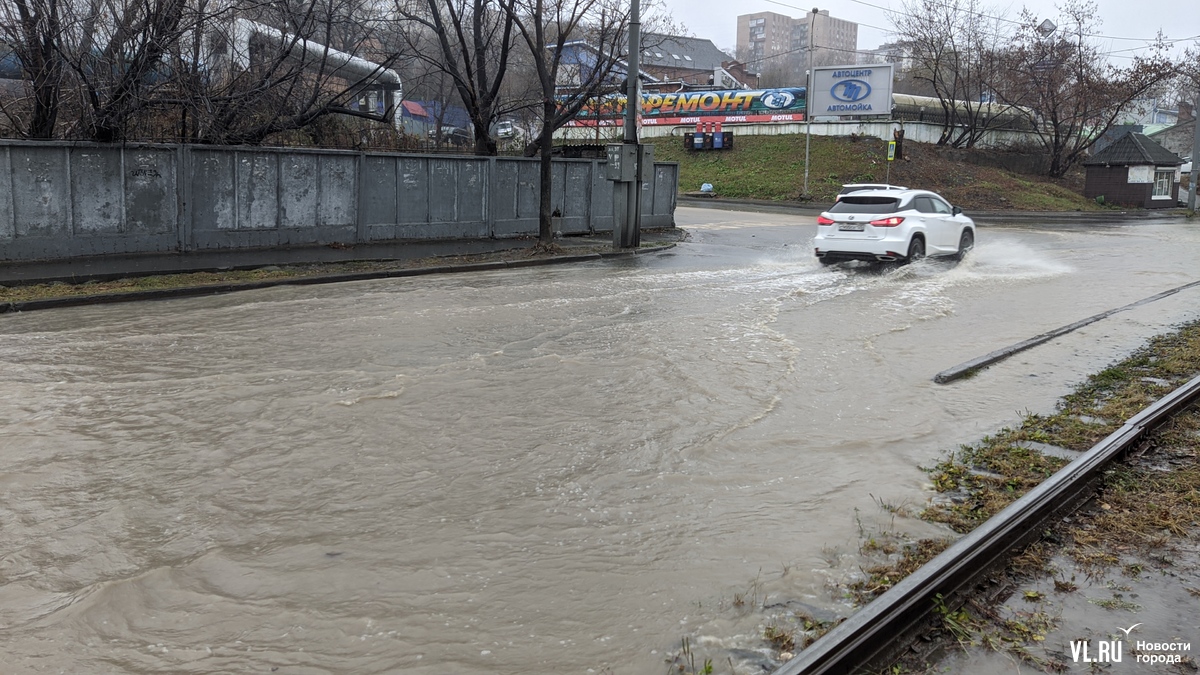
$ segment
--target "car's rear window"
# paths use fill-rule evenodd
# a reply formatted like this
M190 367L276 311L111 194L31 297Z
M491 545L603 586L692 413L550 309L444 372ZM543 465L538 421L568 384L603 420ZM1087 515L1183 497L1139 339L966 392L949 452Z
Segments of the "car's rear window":
M896 212L899 200L894 198L875 196L851 196L844 196L828 210L832 213L853 213L878 214Z

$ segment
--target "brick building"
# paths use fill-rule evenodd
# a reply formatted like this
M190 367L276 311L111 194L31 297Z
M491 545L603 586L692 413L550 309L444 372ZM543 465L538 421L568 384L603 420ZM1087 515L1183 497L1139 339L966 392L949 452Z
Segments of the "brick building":
M1105 203L1138 208L1167 208L1177 206L1182 159L1143 134L1130 132L1082 163L1086 171L1084 194L1090 198L1103 197Z

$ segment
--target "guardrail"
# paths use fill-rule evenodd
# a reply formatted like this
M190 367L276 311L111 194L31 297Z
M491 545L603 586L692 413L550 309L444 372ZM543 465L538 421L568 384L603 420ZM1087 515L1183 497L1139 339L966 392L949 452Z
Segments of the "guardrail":
M1008 507L953 544L949 548L845 621L777 670L772 675L833 675L855 673L883 665L907 645L906 640L929 622L939 595L947 607L956 607L978 579L1006 559L1006 555L1040 536L1042 523L1072 509L1091 494L1092 487L1105 467L1142 439L1147 432L1200 396L1200 375L1126 421L1124 425Z

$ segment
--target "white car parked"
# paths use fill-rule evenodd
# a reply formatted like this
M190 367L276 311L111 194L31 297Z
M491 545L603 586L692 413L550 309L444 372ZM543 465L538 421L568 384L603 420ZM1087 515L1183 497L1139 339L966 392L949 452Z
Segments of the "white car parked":
M975 223L936 193L923 190L892 190L861 190L844 195L828 210L817 217L818 232L814 240L815 255L822 264L832 264L845 261L860 260L871 262L907 262L927 256L954 256L960 258L975 245Z

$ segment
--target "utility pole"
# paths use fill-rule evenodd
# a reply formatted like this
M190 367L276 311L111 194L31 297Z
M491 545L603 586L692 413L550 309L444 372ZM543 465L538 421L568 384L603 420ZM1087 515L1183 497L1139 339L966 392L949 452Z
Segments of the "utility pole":
M629 56L627 60L628 69L627 76L627 102L624 113L624 128L623 143L628 144L638 144L636 121L637 109L634 104L640 104L639 96L640 54L640 0L631 0L631 10L628 34L628 42Z
M808 34L808 48L809 54L808 73L805 92L806 100L805 116L806 126L805 163L803 197L807 199L811 198L809 191L809 167L810 149L812 105L813 56L815 21L819 9L814 7L811 12L810 27Z
M623 142L619 145L611 144L607 147L608 163L608 179L614 180L613 225L613 249L634 248L640 246L640 226L642 183L648 177L653 178L653 146L639 144L637 133L637 115L640 110L640 11L639 0L631 0L631 7L628 40L627 79Z
M1194 137L1191 158L1192 167L1190 176L1187 205L1188 213L1193 216L1196 212L1197 182L1200 177L1200 89L1198 89L1193 109L1194 131Z

